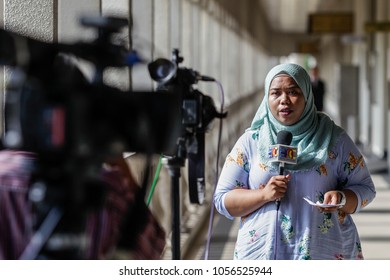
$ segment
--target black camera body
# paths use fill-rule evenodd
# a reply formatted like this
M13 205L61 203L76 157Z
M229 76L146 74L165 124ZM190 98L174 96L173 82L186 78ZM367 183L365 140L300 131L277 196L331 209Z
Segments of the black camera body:
M210 77L200 75L197 71L179 66L183 59L179 54L179 49L174 49L172 53L172 57L171 61L161 58L154 61L148 65L150 75L152 79L158 82L157 91L162 92L169 91L177 93L181 96L181 107L182 111L181 122L181 135L178 139L177 149L173 155L174 160L188 158L188 182L189 186L190 202L200 204L204 202L205 188L205 135L211 122L215 118L224 118L227 114L218 113L211 98L198 90L193 86L199 81L204 81L211 82L216 80Z
M166 59L160 58L154 61L148 65L150 75L158 84L157 89L159 92L170 91L179 93L182 99L182 121L183 129L186 129L192 132L206 131L208 126L214 118L222 118L226 116L217 112L213 101L209 96L205 95L193 87L200 81L212 82L216 79L201 75L197 71L183 67L179 67L179 65L184 59L180 55L178 49L174 49L172 53L172 60L170 61Z

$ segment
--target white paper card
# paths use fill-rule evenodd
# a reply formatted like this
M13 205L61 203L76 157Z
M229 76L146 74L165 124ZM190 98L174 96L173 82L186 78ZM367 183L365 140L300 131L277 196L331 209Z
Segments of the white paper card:
M309 203L311 205L320 207L324 208L335 207L339 207L343 205L341 204L324 204L318 201L316 202L311 201L309 198L303 197L303 199Z

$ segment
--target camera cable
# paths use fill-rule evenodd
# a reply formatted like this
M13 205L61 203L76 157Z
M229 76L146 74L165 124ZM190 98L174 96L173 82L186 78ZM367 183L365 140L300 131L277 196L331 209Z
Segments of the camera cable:
M162 165L162 161L163 155L160 155L160 156L156 170L154 177L148 197L147 202L147 206L149 206L151 202L156 185L158 181L158 180Z
M205 248L204 260L208 260L209 256L210 247L212 231L214 220L215 207L214 206L214 196L216 189L218 181L219 173L219 168L220 150L222 133L223 125L223 118L221 118L219 124L218 138L217 145L216 169L215 180L213 194L211 200L211 207L209 219L209 222L207 238ZM219 88L221 96L221 105L220 112L224 114L224 91L222 85L219 81L215 80Z

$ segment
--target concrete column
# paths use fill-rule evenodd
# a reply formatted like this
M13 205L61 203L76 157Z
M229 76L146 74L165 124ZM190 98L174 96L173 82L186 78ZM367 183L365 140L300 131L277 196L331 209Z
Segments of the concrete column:
M170 0L155 0L153 9L154 11L153 30L154 28L153 36L154 36L153 40L155 49L154 50L156 56L160 57L164 57L170 59L171 54L171 50L169 49L170 45L170 27L169 29L170 23Z
M169 8L170 18L169 29L170 27L170 37L169 48L170 52L174 48L182 49L182 23L181 10L181 6L183 1L179 0L170 0Z
M54 13L55 15L53 0L48 0L26 1L24 0L4 0L4 25L5 29L14 31L23 35L28 35L44 41L52 41L54 37L55 27Z
M352 63L359 66L359 98L357 121L357 128L358 134L357 138L367 149L370 145L369 140L371 138L370 134L371 116L370 93L368 80L369 70L368 72L367 55L369 51L368 46L368 37L364 30L364 24L369 21L369 13L370 9L369 5L369 1L362 0L354 1L355 31L354 35L356 39L353 45L353 50Z
M4 100L4 67L2 66L0 66L0 104L1 108L3 108ZM4 20L3 22L4 17L3 8L4 4L3 0L0 0L0 28L3 28L4 24ZM3 114L1 110L0 117L0 136L2 135L3 131Z
M3 27L4 23L3 18L4 20L4 10L3 12L4 6L4 1L2 0L0 0L0 27Z
M199 70L202 74L207 75L213 76L217 73L212 73L211 69L210 60L213 54L210 50L210 44L213 40L211 35L209 31L210 25L210 18L207 13L207 11L205 7L200 6L199 24L200 28L199 44L199 48L201 51L199 54ZM204 83L199 87L206 92L209 93L213 91L213 85L209 83Z
M387 119L387 79L386 81L387 73L387 69L386 65L387 61L387 34L377 32L375 36L376 55L375 60L375 74L374 79L375 88L373 92L374 94L374 99L372 105L372 145L372 149L375 154L380 157L384 157L386 149L386 141L387 135L385 135ZM376 20L380 21L387 19L386 13L388 5L388 2L384 0L378 0L376 10Z
M386 145L387 151L390 151L390 130L388 126L388 124L385 132L387 133L387 138ZM389 175L390 173L390 159L388 153L387 155L387 171ZM390 110L387 110L387 123L390 124Z
M123 18L129 20L129 26L124 27L119 33L114 35L116 42L119 38L125 48L130 49L130 38L129 40L131 24L130 17L130 4L129 0L102 0L101 5L101 11L103 16L109 16ZM105 70L104 76L104 80L106 84L110 85L125 91L129 90L130 86L130 67L111 67ZM134 65L133 67L138 67L138 65Z
M191 2L186 0L182 2L182 13L181 11L182 17L182 48L181 52L184 57L183 65L189 68L193 67L195 62L194 51L196 47L194 44L199 32L199 27L195 26L193 20L194 16L193 11L194 6Z
M58 40L61 42L69 42L69 43L81 40L92 40L96 35L96 30L92 28L82 26L80 22L82 16L100 16L100 1L78 0L67 0L65 1L58 1Z
M58 20L57 18L58 26L58 41L60 42L72 44L78 41L92 41L97 36L96 29L82 26L80 21L83 16L100 16L100 1L76 0L68 0L66 1L58 1ZM94 64L85 61L78 63L78 66L89 80L93 80L94 70Z
M199 4L200 9L199 11L200 15L199 30L198 45L200 50L198 58L199 62L197 70L201 72L204 75L211 76L220 81L221 79L221 71L219 64L221 55L220 52L220 33L218 25L217 26L215 15L210 8L214 2L209 0L208 5L203 5ZM211 83L199 83L199 89L206 94L209 95L216 100L216 104L220 104L220 96L215 85Z
M129 18L130 14L130 1L128 0L101 0L101 10L103 15L112 16L116 17Z
M153 60L153 54L155 49L154 38L154 0L131 0L131 9L133 25L131 34L132 42L132 48L140 54L142 58L149 62ZM132 78L132 90L152 90L154 86L146 67L140 65L133 67L131 74Z
M56 36L56 22L54 16L54 8L55 6L52 0L39 0L35 1L13 0L2 0L0 3L0 23L3 28L20 34L26 36L30 36L37 39L51 43ZM4 87L12 71L10 68L0 67L0 72L1 108L3 108L5 92ZM0 115L0 123L3 124L3 112ZM2 124L0 127L0 135L2 135Z

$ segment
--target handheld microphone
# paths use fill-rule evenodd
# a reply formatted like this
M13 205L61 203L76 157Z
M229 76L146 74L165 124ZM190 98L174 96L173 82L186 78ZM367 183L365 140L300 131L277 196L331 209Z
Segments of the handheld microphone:
M287 131L279 131L277 135L277 144L270 146L269 150L268 155L270 162L279 162L279 175L284 175L285 164L297 164L297 148L290 145L292 140L292 136L291 132ZM277 210L280 204L280 199L276 199Z

